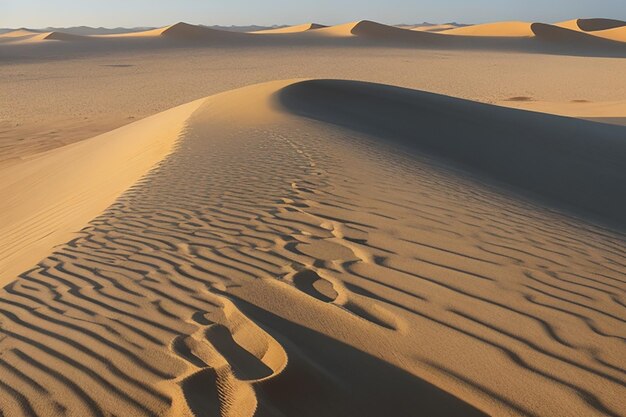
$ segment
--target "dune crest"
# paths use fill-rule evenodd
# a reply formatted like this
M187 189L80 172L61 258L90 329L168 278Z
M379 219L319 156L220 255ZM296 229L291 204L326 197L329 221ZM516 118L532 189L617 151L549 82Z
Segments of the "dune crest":
M99 35L93 36L108 39L115 38L155 38L172 39L180 41L197 41L217 39L219 40L236 39L249 36L245 33L241 32L234 32L216 29L198 25L194 25L183 22L178 23L160 28L137 32L119 33L113 34Z
M428 32L442 32L447 30L460 28L463 27L467 27L464 25L459 25L451 23L447 24L443 24L431 25L419 26L411 27L410 30Z
M591 18L587 19L575 19L557 23L554 25L573 30L588 32L594 32L617 28L626 26L626 22L620 20L601 18Z
M53 409L67 415L170 416L275 416L378 417L383 415L449 417L592 415L618 415L623 404L623 385L618 372L623 356L623 293L624 236L522 197L524 187L558 195L551 186L568 176L570 203L590 208L582 193L592 192L584 174L603 187L613 187L614 207L623 207L624 129L507 109L395 87L342 80L286 80L251 86L215 95L180 109L172 119L161 116L130 127L114 149L85 145L83 151L108 150L117 155L140 141L137 157L119 161L117 168L132 166L162 129L182 133L176 150L66 243L0 290L1 368L15 383L0 382L0 412L12 416L44 415ZM36 181L58 172L58 164L36 166ZM497 186L484 176L505 174ZM114 172L92 168L107 178Z
M366 83L318 80L294 84L284 89L279 98L286 107L311 118L356 129L364 133L380 135L384 132L409 148L433 153L488 174L501 181L505 181L553 200L564 203L626 226L626 197L615 196L614 192L626 181L626 172L620 168L621 161L626 160L626 145L620 138L626 131L623 127L604 126L578 120L525 112L486 105L415 91ZM472 121L471 125L463 126L460 121L447 128L446 121L458 118ZM384 108L395 116L391 118L376 115L375 108ZM563 185L569 182L577 184L576 192ZM422 139L415 139L415 131L425 132ZM369 118L359 118L357 114L369 114ZM524 131L515 126L524 125ZM589 154L591 145L594 151ZM588 140L594 138L593 144Z
M323 28L326 28L327 26L315 23L308 23L304 24L274 29L266 29L258 31L251 32L249 33L262 34L279 34L300 33Z
M0 221L0 283L6 283L29 266L48 253L53 246L68 241L73 234L108 206L124 191L138 180L166 155L170 152L184 125L185 120L200 105L199 101L178 107L93 138L47 152L21 163L9 166L0 170L0 194L11 197L0 200L0 212L4 213Z
M40 34L41 32L31 30L23 28L19 29L0 34L0 38L10 38L27 36L36 35Z
M481 24L456 28L442 31L439 33L451 35L478 36L511 37L529 37L535 35L531 29L531 23L516 21L510 21L508 22L500 22Z
M615 50L623 51L625 46L620 43L609 39L605 39L583 31L571 29L565 27L545 24L541 23L533 23L530 28L537 38L543 41L553 43L558 43L569 46L573 48L582 47L615 48Z
M46 32L33 31L24 29L9 32L0 35L0 40L2 40L11 43L31 43L54 40L55 41L84 41L92 38L88 36L74 35L58 31Z

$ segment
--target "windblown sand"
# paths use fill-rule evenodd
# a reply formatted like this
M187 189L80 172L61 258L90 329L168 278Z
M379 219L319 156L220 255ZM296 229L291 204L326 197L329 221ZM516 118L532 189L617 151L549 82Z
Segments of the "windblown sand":
M3 106L0 157L0 284L0 416L625 416L626 198L622 190L626 180L626 127L583 120L606 119L618 125L625 117L626 87L619 75L626 72L625 59L485 51L431 50L374 46L366 48L312 46L305 50L277 47L181 48L153 51L115 51L105 55L79 52L66 59L15 57L0 66L0 90L9 92L11 106ZM313 29L320 36L344 36L343 27ZM298 36L298 29L254 36Z

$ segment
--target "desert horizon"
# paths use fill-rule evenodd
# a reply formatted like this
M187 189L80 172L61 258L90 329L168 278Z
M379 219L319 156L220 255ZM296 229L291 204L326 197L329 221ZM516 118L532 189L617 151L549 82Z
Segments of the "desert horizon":
M208 5L130 2L127 10L105 2L55 9L38 0L10 5L0 24L0 328L0 417L117 417L498 416L626 416L626 8L592 17L609 9L591 4L569 10L586 17L559 20L554 6L517 9L518 19L490 19L507 7L478 5L462 19L453 0L434 5L391 0L374 11L345 3L301 19L310 9L225 5L211 16L211 25L197 24ZM166 20L170 25L144 27L141 22ZM266 25L268 21L290 21L296 25ZM372 20L343 18L371 14Z

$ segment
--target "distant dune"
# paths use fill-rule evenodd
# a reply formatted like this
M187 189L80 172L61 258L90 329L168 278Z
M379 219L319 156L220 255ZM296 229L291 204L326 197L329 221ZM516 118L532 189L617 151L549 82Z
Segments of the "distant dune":
M613 48L619 50L624 50L626 46L610 39L601 38L591 33L569 29L564 27L539 23L532 23L531 28L537 38L543 41L551 43L557 43L570 46L574 48L578 47L597 48Z
M0 210L3 214L0 221L0 277L14 276L45 255L50 248L71 238L71 233L80 229L91 219L107 207L126 189L136 182L155 164L170 152L183 127L183 123L200 103L188 104L94 138L46 152L33 159L1 170L0 195L9 197L0 200Z
M355 129L361 132L378 136L384 134L407 147L436 154L491 175L501 181L507 181L521 188L590 212L626 226L626 196L619 196L614 193L626 180L626 171L620 168L626 158L626 146L621 137L626 131L623 127L602 126L582 121L501 108L424 93L366 83L333 81L310 81L289 86L281 94L281 102L301 115ZM375 112L375 108L385 108L382 114ZM463 125L462 120L472 120L471 124ZM447 122L456 119L460 121L452 125ZM573 188L566 184L577 184ZM417 139L416 131L421 132Z
M54 31L52 32L41 32L23 29L9 32L0 35L0 41L5 40L5 41L21 43L30 43L48 40L61 41L83 41L91 39L90 37L77 35Z
M442 31L440 33L452 35L477 36L513 37L529 37L534 35L531 29L531 23L515 21L510 22L502 22L482 24L456 28Z
M12 38L19 37L36 35L42 33L42 32L30 30L28 29L16 29L18 30L13 30L0 34L1 39L2 38Z
M622 191L626 178L626 128L499 107L395 86L344 80L284 80L227 91L147 118L112 132L20 163L0 172L0 248L2 252L0 413L7 416L112 416L251 417L256 416L343 417L417 416L442 417L620 415L625 391L620 376L624 354L623 307L625 246L626 196ZM376 33L383 29L366 24L360 30Z
M250 32L252 33L267 34L282 34L297 33L306 32L311 30L315 30L327 27L323 25L315 23L308 23L305 24L274 29L266 29L258 31Z
M592 32L593 35L599 37L619 42L626 42L626 26L616 27L617 28L603 30Z
M412 30L428 32L440 32L452 29L454 29L469 26L465 25L450 23L448 24L431 25L419 26L420 25L409 28Z
M181 41L196 41L222 39L221 40L242 38L248 36L244 33L214 29L204 26L192 25L184 22L180 22L172 25L146 31L121 34L104 35L101 37L112 38L122 38L126 37L131 38L164 38L175 39Z
M283 28L270 29L251 33L217 29L180 22L169 26L145 31L84 36L69 34L59 31L42 33L22 30L0 35L0 45L8 47L14 44L32 44L41 41L74 41L96 39L109 41L100 43L96 49L102 51L107 50L134 49L143 47L156 48L167 48L182 44L216 46L234 43L244 46L339 46L392 46L437 49L484 50L593 56L626 57L626 46L622 41L626 26L590 32L537 23L533 24L522 22L505 22L459 27L444 30L444 27L408 28L385 25L372 21L364 20L328 27L313 23ZM612 26L613 24L586 24L595 28ZM81 53L89 53L89 48L81 47L75 50ZM60 47L70 52L72 47ZM260 34L281 36L255 36ZM162 42L168 40L176 42Z

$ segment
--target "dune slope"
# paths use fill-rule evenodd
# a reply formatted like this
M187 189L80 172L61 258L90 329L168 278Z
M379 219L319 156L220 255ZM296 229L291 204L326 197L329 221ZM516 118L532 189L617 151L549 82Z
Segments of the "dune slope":
M123 192L133 184L168 153L181 132L185 121L201 102L193 102L96 137L44 153L20 163L4 167L0 172L0 213L0 285L5 283L49 253L52 247L69 240L73 234L106 208Z
M529 113L486 105L415 91L371 84L334 81L312 81L293 85L285 89L281 97L284 103L302 115L356 129L368 134L384 135L415 150L431 152L490 175L495 178L534 192L553 200L565 203L626 226L626 197L618 191L626 181L626 172L623 168L623 162L626 158L625 128L604 126L579 120ZM377 112L376 108L383 108L386 112ZM306 100L298 100L301 95L306 96Z
M478 128L474 104L386 87L339 81L283 81L248 87L207 98L188 120L177 150L72 239L0 291L0 412L11 416L58 415L207 416L416 416L486 416L619 415L625 392L621 360L624 354L624 236L518 198L440 160L408 153L396 142L403 137L405 113L396 114L398 102L410 107L426 127L413 132L419 140L440 135L427 127L435 109L447 116L446 125L459 125L467 136ZM494 130L507 132L516 118L491 109ZM531 116L520 116L542 140L550 142L553 131L533 128ZM367 133L346 122L361 117ZM599 142L611 132L598 130ZM327 107L333 109L336 117L329 120ZM444 129L445 144L452 141Z
M251 33L264 34L281 34L298 33L325 28L326 26L320 24L314 23L309 23L307 24L297 25L274 29L267 29L253 32Z
M591 18L587 19L575 19L554 24L557 26L573 30L588 32L602 31L626 26L626 22L620 20L601 18Z
M479 36L512 37L526 37L533 36L533 33L531 29L531 23L513 21L511 22L501 22L482 24L462 27L454 28L440 32L440 33L452 35Z

